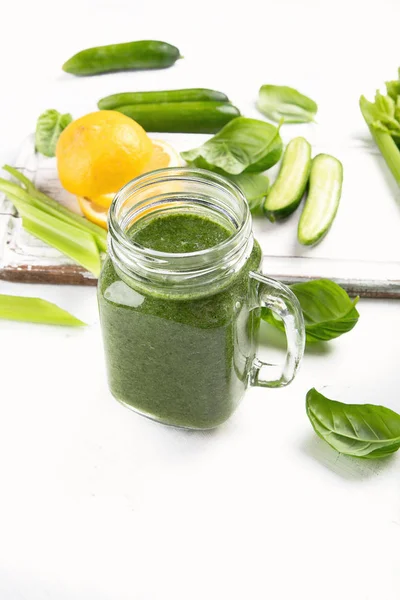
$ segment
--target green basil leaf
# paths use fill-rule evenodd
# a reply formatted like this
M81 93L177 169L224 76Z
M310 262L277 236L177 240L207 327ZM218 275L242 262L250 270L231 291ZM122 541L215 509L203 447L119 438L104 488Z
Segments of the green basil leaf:
M260 120L238 117L227 124L213 137L198 148L180 153L187 163L195 166L224 174L238 175L244 172L263 172L278 162L282 153L282 142L279 132L279 128Z
M395 102L400 93L400 80L393 80L391 81L387 81L386 84L386 88L388 96L390 96Z
M353 329L359 319L359 313L355 307L359 298L351 300L344 289L334 282L326 278L303 283L294 284L290 286L300 303L303 313L305 324L307 342L312 342L328 341L334 339ZM262 309L262 319L283 331L284 327L282 321L275 317L274 313L268 309Z
M264 199L266 196L269 189L269 179L266 175L260 174L249 174L245 173L238 175L227 175L226 177L234 183L241 189L247 200L249 207L252 212L257 211L262 204Z
M306 395L306 411L312 425L318 436L340 453L356 457L370 459L382 458L391 454L398 450L400 446L400 415L388 408L377 405L365 404L361 405L355 404L346 404L326 398L313 387Z
M259 111L272 120L278 122L282 119L287 123L303 123L313 121L317 112L318 108L317 104L312 100L295 89L287 86L264 85L260 88L257 106Z
M61 133L73 120L71 114L60 114L56 109L49 109L39 116L37 121L35 139L36 151L46 156L51 157L55 157L56 144Z

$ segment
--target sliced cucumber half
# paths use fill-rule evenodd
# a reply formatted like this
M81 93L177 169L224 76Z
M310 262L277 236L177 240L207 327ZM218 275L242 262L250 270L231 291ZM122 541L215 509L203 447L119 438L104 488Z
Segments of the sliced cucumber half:
M285 150L279 174L270 191L264 203L264 211L268 218L272 221L286 217L292 213L297 208L300 203L306 187L309 177L311 165L311 145L302 137L297 137L290 141Z
M306 245L312 245L320 241L329 230L337 213L342 190L343 172L343 167L340 161L331 155L323 154L319 154L313 159L311 168L309 184L309 190L305 205L299 221L298 230L298 239L301 244Z

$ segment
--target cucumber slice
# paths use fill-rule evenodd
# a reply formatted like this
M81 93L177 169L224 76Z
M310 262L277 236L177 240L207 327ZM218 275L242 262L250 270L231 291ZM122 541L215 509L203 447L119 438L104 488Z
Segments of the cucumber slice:
M332 156L325 154L319 154L313 159L311 169L309 187L309 191L304 208L299 221L298 230L298 239L301 244L306 245L312 245L320 241L330 228L336 215L340 200L342 188L343 174L343 167L340 161Z
M300 203L308 181L311 165L311 145L302 137L297 137L290 141L285 150L279 174L270 191L264 204L264 211L268 218L272 221L286 217L292 213L297 208Z

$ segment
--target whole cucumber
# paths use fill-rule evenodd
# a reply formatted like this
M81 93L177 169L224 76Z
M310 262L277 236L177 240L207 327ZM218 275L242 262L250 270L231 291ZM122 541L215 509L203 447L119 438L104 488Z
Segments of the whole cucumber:
M177 47L161 41L157 41L145 40L97 47L86 49L76 54L63 64L63 70L69 73L80 76L92 75L116 71L128 70L159 69L171 66L181 57Z
M218 131L230 121L240 115L239 109L229 103L209 102L180 102L152 104L129 105L117 107L116 110L130 117L139 123L147 132L162 132L203 133L214 133Z
M114 94L101 99L98 103L99 110L111 110L121 106L140 104L176 102L212 101L219 102L229 102L228 98L224 93L210 89L194 88L189 89L168 90L160 91L130 92Z
M311 147L307 140L302 137L298 137L291 140L285 149L279 174L271 188L264 203L264 212L271 221L287 217L299 206L308 182L311 165Z

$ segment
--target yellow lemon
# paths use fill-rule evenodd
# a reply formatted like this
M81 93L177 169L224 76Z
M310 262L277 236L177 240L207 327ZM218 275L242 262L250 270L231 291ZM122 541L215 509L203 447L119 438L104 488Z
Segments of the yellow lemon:
M116 192L111 193L98 195L98 196L87 198L78 197L78 202L83 213L87 218L100 225L106 228L107 210L111 204ZM143 171L143 173L162 168L180 166L181 162L179 153L169 144L161 140L153 140L153 150L152 157Z
M83 197L77 196L77 199L81 210L85 217L94 223L95 223L107 230L107 222L108 208L96 204L88 199Z
M98 111L89 114L69 124L60 135L56 148L57 166L60 180L64 188L74 194L91 199L101 195L114 193L129 181L143 172L152 158L153 152L153 144L142 127L132 119L116 111Z
M158 169L170 167L176 167L182 164L179 153L168 143L162 140L152 140L153 148L153 152L149 162L145 167L143 172L147 172Z
M97 196L92 200L94 204L95 204L100 207L109 208L115 196L115 193L112 193L108 194L104 194Z

